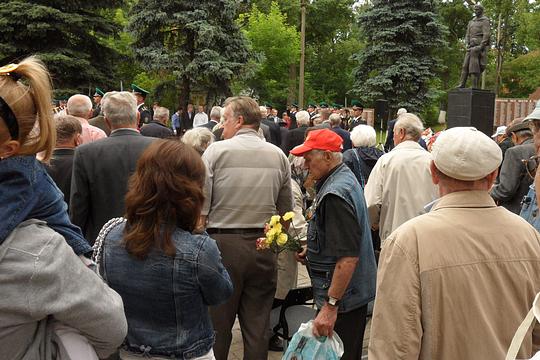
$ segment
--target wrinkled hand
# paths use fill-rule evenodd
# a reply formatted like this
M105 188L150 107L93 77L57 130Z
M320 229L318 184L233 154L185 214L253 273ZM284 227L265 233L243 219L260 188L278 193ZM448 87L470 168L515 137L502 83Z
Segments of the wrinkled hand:
M338 312L338 308L327 305L324 305L319 313L315 319L313 323L313 336L318 337L323 336L332 337L335 324L337 317Z
M296 261L299 262L304 265L306 264L306 260L307 248L306 246L303 246L303 250L294 254L295 256Z

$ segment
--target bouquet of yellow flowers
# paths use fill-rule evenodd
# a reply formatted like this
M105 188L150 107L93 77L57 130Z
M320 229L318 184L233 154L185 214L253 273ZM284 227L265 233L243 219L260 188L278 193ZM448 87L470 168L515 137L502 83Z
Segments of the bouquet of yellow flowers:
M258 238L256 242L257 250L264 250L269 249L278 254L284 250L298 252L302 250L300 239L297 229L292 224L287 232L280 221L289 221L293 219L294 215L292 211L285 213L282 217L279 215L274 215L265 225L265 237Z

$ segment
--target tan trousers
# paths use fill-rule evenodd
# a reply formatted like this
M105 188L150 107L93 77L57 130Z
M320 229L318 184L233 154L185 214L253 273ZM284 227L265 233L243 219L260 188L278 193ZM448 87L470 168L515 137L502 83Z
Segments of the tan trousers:
M216 240L221 253L223 263L230 275L234 288L233 294L227 303L209 308L216 335L216 342L214 346L214 352L217 360L227 360L232 337L232 329L237 314L239 319L243 340L245 360L266 360L268 355L269 327L269 317L276 288L277 269L276 262L276 255L268 250L262 251L256 251L256 239L264 234L260 233L247 234L211 234L210 236Z

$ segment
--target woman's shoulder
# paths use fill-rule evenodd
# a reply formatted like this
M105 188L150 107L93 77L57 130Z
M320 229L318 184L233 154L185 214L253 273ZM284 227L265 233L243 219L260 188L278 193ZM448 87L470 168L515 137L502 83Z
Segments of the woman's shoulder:
M204 251L209 248L217 247L215 240L210 237L206 232L202 233L191 233L182 229L177 229L174 233L174 238L175 244L180 253L184 253L189 252L196 256L201 252L199 251Z

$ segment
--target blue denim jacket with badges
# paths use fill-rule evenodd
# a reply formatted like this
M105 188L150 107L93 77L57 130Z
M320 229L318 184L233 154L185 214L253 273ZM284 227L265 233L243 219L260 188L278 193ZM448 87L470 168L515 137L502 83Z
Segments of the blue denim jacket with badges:
M522 201L522 206L521 210L520 215L523 218L529 223L538 231L540 231L540 214L536 197L535 187L533 183L531 186L530 184L529 192L524 197Z
M221 257L216 242L207 235L194 235L179 228L171 235L176 248L176 254L173 258L156 249L152 250L144 260L139 260L128 253L123 244L123 233L127 222L122 222L112 228L105 238L103 245L103 258L102 263L103 275L109 286L119 293L123 299L125 312L128 323L128 333L124 347L129 352L182 359L189 359L207 354L213 346L215 337L207 306L220 304L226 301L232 293L233 287L228 273L221 261Z
M67 211L67 205L64 201L63 195L46 171L43 165L33 156L13 156L0 161L0 215L2 219L0 223L0 243L4 241L11 232L22 222L29 219L36 219L45 221L50 228L62 235L77 255L84 254L93 251L83 235L80 228L71 223Z
M352 311L368 303L375 298L376 278L376 266L367 209L363 193L360 185L352 172L345 164L341 164L324 182L317 193L315 206L319 205L326 195L330 194L337 195L348 203L354 210L362 232L359 236L360 250L358 255L359 261L347 288L341 300L338 311L340 313ZM310 221L308 227L307 257L310 275L316 304L319 309L323 306L332 280L333 274L338 258L327 254L325 244L318 237L317 213L315 210L313 217Z

